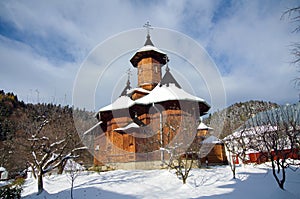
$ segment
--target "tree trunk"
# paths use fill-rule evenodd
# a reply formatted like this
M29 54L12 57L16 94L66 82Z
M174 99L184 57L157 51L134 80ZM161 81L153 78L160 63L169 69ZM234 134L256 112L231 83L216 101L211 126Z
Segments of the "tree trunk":
M272 172L275 179L277 183L282 190L284 190L284 185L286 176L285 175L285 168L281 168L282 172L282 179L280 180L276 173L276 169L274 161L274 159L275 158L271 157L272 168Z
M236 179L236 169L235 162L233 162L233 166L232 170L233 174L233 179Z
M42 172L39 172L38 177L38 195L43 192L44 188L43 190L43 176Z
M33 177L36 179L37 178L36 174L35 170L36 171L33 165L29 166L31 167Z
M73 195L74 183L74 175L71 180L72 180L71 183L71 199L73 199Z
M183 184L186 184L187 177L183 176L182 177Z
M58 166L58 172L56 173L61 174L62 174L64 170L64 168L67 162L67 161L68 160L64 161Z

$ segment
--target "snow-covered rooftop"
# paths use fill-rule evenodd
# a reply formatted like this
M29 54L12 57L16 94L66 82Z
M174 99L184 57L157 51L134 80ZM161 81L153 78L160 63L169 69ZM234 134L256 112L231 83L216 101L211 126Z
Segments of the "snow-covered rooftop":
M131 129L136 129L141 127L137 124L133 122L124 127L120 127L113 130L116 131L125 131Z
M172 83L167 86L168 85L157 85L152 91L148 91L144 89L141 88L137 89L143 92L148 92L149 94L135 101L134 101L128 96L121 96L115 100L112 104L106 106L100 109L99 112L109 111L116 110L125 109L129 108L135 104L143 105L147 105L149 104L163 102L173 100L179 100L177 101L183 100L206 103L204 99L195 96L188 93L181 88L179 88L174 84Z
M234 138L249 137L260 134L267 132L275 131L277 130L277 126L268 125L264 125L262 126L257 126L241 130L236 131L230 135L227 136L223 139L225 140L229 140Z
M127 90L127 94L130 94L134 92L135 91L136 91L148 94L149 92L150 94L150 91L142 88L137 87L139 88L133 88L129 90Z
M175 84L171 84L168 86L164 85L160 86L159 85L154 88L149 94L135 101L136 104L143 104L143 105L161 102L172 100L186 100L200 102L204 102L206 101L201 98L197 97L188 93L182 89L177 87Z
M221 143L220 139L212 135L206 138L206 139L202 141L202 144L212 144Z
M120 97L116 99L113 103L104 107L99 110L99 112L109 111L122 109L126 109L132 106L133 104L134 106L134 102L130 97L126 96L120 96Z
M89 129L82 134L85 135L86 135L90 133L91 132L101 124L104 122L101 121L99 122Z
M205 124L202 122L201 122L197 128L199 130L213 130L213 128L209 127Z
M159 53L167 55L166 54L166 53L159 49L154 46L150 45L145 45L147 46L144 46L137 51L138 52L154 51L158 52Z
M0 172L6 171L7 170L3 167L0 167Z
M167 63L167 59L165 59L167 54L161 50L155 47L152 42L150 38L150 36L148 33L147 38L147 39L144 45L144 46L137 50L135 54L131 59L130 61L134 67L137 67L138 63L145 55L147 56L151 54L151 55L155 57L152 58L154 58L162 64L164 64L163 65Z

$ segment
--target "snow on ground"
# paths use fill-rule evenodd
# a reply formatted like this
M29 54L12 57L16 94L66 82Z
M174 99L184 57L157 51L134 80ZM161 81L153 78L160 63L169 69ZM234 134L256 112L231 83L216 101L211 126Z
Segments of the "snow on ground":
M293 199L300 198L300 169L295 172L289 169L287 175L287 180L285 186L285 192L279 189L273 177L270 169L264 165L254 166L256 165L245 165L237 168L237 179L233 180L231 171L229 166L218 166L205 169L196 169L192 170L186 184L184 186L172 171L164 170L135 170L131 171L125 170L119 170L99 173L83 172L79 174L75 180L74 192L74 199L112 198L116 199L123 198L201 198L218 198L222 199L231 198L229 199L241 198L245 199L250 198L278 199L285 198ZM62 175L55 175L44 177L44 186L45 190L41 195L36 195L37 189L37 182L33 179L27 179L24 185L24 190L22 193L23 198L27 199L48 198L46 199L66 198L70 198L70 179L67 174Z
M0 187L7 185L11 183L11 181L0 181Z

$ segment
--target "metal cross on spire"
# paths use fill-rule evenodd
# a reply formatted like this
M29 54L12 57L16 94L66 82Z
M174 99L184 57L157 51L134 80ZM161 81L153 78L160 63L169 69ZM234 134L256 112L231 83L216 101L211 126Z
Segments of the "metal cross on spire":
M127 78L127 83L131 84L130 83L130 78L132 75L131 69L129 67L127 71L126 71L128 78L127 76L128 80Z
M150 23L149 22L148 20L147 23L142 26L147 29L147 35L150 35L150 30L154 29L152 28Z
M166 72L168 72L170 71L168 64L169 60L167 54L163 59L165 60L166 64L166 70L165 68Z

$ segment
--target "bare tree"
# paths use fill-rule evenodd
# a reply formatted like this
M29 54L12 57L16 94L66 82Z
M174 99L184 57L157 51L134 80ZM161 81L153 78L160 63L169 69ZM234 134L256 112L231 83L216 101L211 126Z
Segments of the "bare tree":
M175 169L177 176L181 178L184 185L189 177L189 173L192 168L195 159L197 159L199 150L199 143L193 142L196 134L197 129L196 122L191 116L185 115L181 115L181 121L177 124L165 124L169 127L172 127L176 134L172 140L168 145L160 149L167 152L169 156L169 160L165 160L165 164L171 169ZM174 121L173 119L169 121Z
M298 23L300 22L300 6L297 6L297 7L286 9L288 10L284 11L281 17L281 19L285 19L283 18L288 17L290 19L292 23ZM291 32L299 32L300 30L300 25L298 24L297 24L293 31Z
M252 129L243 129L235 132L230 135L226 136L223 140L223 144L224 143L227 150L230 154L229 155L229 163L233 175L233 179L237 178L236 177L236 162L238 158L245 162L247 161L247 153L251 148L253 140L254 142L252 131Z
M162 149L168 153L170 158L169 159L166 163L169 168L171 169L175 169L176 173L176 175L182 179L183 184L186 184L186 181L188 177L193 164L193 158L191 158L191 155L193 155L193 152L191 151L182 151L181 146L183 145L181 144L176 144L172 147L169 147Z
M59 117L57 118L48 119L44 115L36 117L35 122L27 129L27 140L22 140L24 146L31 155L31 158L29 158L28 163L33 168L33 175L37 177L38 183L38 195L44 190L43 183L43 176L47 173L52 171L62 165L69 159L77 157L76 152L80 150L85 149L85 147L80 147L74 148L73 138L73 134L68 132L68 128L60 129L59 121ZM54 128L56 124L58 128Z
M43 176L48 173L60 167L63 169L63 166L68 159L78 157L78 153L84 149L77 135L76 130L74 127L72 117L70 117L64 112L69 111L56 106L50 107L42 105L38 105L34 106L28 106L24 121L20 125L19 129L21 129L18 135L15 139L15 143L17 143L19 149L22 153L20 158L24 161L32 168L33 176L37 178L38 184L38 195L44 190L43 181ZM65 114L67 116L62 118Z
M282 189L284 189L284 184L286 180L286 169L295 163L288 159L299 158L300 124L300 105L298 104L296 105L291 105L283 106L279 108L257 114L257 115L246 122L244 128L241 132L249 132L241 137L246 142L242 143L249 149L252 149L260 153L260 157L265 161L271 160L272 172L274 177L278 185Z
M235 139L232 138L228 136L224 139L225 148L226 147L229 153L229 164L233 175L233 179L236 179L236 167L235 162L236 162L234 158L238 158L237 148L236 144Z
M292 33L299 33L300 31L300 6L299 6L292 8L288 9L282 14L281 19L283 19L287 17L293 24L296 24L296 26L293 30ZM292 45L291 53L294 58L292 62L294 64L299 68L300 66L300 44L298 40L296 43L295 41ZM300 78L298 77L294 79L294 81L296 88L300 88Z
M78 176L83 169L80 165L73 160L68 160L67 163L67 175L69 179L71 184L70 195L71 195L71 199L75 198L74 197L73 195L74 185L75 181Z

